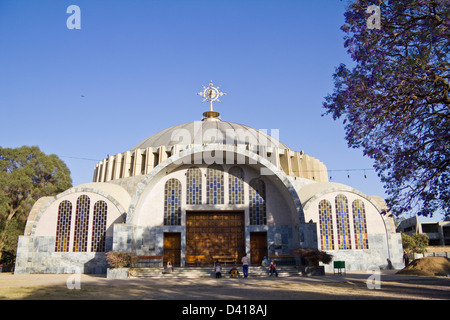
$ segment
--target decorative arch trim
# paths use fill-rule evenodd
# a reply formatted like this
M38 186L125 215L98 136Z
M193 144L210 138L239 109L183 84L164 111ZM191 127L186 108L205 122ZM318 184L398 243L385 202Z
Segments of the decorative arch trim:
M203 146L195 146L189 149L183 150L173 155L155 167L150 174L145 177L138 185L135 192L132 197L125 224L132 225L136 214L136 209L139 204L140 198L148 186L156 179L160 178L177 167L184 164L182 160L187 159L197 158L203 153L210 154L213 150L217 156L217 152L225 152L223 154L236 156L240 159L252 161L250 165L256 165L262 168L266 174L269 179L276 179L284 186L291 196L300 224L305 223L304 213L300 199L294 186L289 180L288 176L268 160L246 149L228 145L216 144L210 144Z

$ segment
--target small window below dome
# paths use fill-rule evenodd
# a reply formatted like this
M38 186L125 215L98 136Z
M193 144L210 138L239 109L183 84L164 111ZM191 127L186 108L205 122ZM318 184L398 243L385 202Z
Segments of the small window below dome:
M156 167L159 163L159 153L153 153L153 167Z
M141 155L141 167L140 172L141 170L141 175L145 175L146 173L146 165L147 167L146 160L146 155L147 154L143 153Z

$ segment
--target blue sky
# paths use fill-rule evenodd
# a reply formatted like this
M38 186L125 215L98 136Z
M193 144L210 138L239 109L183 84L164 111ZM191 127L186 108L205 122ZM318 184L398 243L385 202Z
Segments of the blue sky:
M127 151L146 138L169 126L200 120L209 107L196 93L211 80L228 94L213 108L220 112L223 120L245 124L258 129L279 129L279 139L293 150L302 150L327 164L332 181L347 184L367 194L387 196L373 168L373 161L363 156L361 150L349 149L345 140L342 121L335 121L329 116L322 116L324 97L333 91L332 73L340 63L353 64L343 45L343 33L340 28L344 22L344 13L347 1L331 0L310 1L302 0L132 0L70 0L0 0L0 104L2 119L0 146L12 148L27 145L38 145L44 153L57 155L69 166L74 185L92 181L94 165L108 155ZM66 23L71 14L66 12L69 5L77 5L81 10L81 29L68 29Z

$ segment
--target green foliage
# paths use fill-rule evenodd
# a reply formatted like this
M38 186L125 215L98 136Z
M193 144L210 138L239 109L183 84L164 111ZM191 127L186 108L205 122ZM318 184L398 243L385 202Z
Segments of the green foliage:
M308 266L319 266L319 262L323 262L321 263L327 264L331 263L333 256L333 255L327 253L327 252L312 248L301 248L294 250L294 254L295 254L306 260L308 262Z
M429 239L427 235L425 234L415 234L411 236L408 235L403 233L402 236L402 242L404 250L411 253L421 253L426 252L426 249L428 245L428 241Z
M72 183L70 176L70 172L64 162L55 155L47 155L40 151L39 147L35 146L23 146L19 148L4 148L0 147L0 261L5 262L6 257L15 256L18 235L23 234L23 232L28 215L34 203L41 197L55 195L71 187ZM2 258L4 252L6 256Z
M135 262L137 258L133 253L117 251L111 251L106 253L106 257L108 264L114 268L123 268L129 266L134 262Z

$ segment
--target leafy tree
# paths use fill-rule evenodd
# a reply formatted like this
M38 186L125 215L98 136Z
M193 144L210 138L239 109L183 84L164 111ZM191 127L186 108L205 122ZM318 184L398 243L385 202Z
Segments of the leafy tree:
M425 234L415 234L411 236L410 236L406 234L402 233L402 243L404 250L414 253L421 253L425 252L428 245L429 239L427 235Z
M359 0L349 5L345 14L345 23L341 28L345 33L344 44L355 63L352 69L341 63L333 75L335 83L334 92L326 97L323 105L326 110L325 114L331 114L334 119L343 118L348 146L362 149L364 154L374 159L374 166L388 194L387 203L393 213L397 215L408 212L431 217L434 213L441 212L448 216L450 212L450 129L449 95L450 66L449 62L450 44L450 6L448 0L397 0L393 1ZM380 29L368 27L367 21L372 14L366 12L370 5L377 5L381 12Z
M36 146L21 146L23 147L13 149L0 147L0 261L15 256L18 235L23 234L24 227L29 213L33 205L38 198L45 196L55 195L71 187L72 183L70 176L70 172L66 165L55 155L46 155Z
M319 266L319 262L323 262L321 263L327 264L331 263L333 257L334 256L324 251L319 250L314 248L299 248L294 250L294 254L302 258L306 261L308 266Z
M122 268L130 266L132 264L137 261L137 257L132 253L128 252L115 251L111 251L106 253L106 257L108 264L114 268Z

